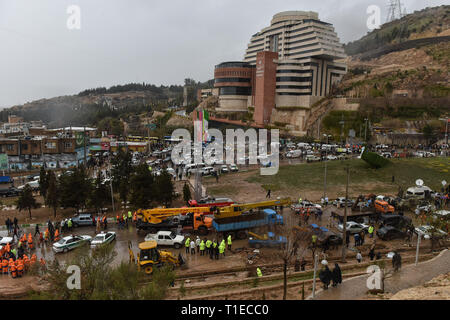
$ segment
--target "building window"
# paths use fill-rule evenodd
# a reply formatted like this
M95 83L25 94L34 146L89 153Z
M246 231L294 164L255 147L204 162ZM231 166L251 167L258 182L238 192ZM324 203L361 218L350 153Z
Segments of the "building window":
M215 83L230 82L246 82L248 83L252 80L249 78L216 78L215 81Z
M219 95L247 95L247 96L251 95L251 88L249 87L221 87L219 93Z
M56 142L47 142L45 145L46 148L49 149L56 149Z
M22 144L22 149L24 150L28 150L28 144Z
M285 77L276 77L276 81L279 82L308 82L312 80L312 78L310 77L291 77L287 76Z
M72 142L65 142L64 144L64 148L67 149L73 148L72 147Z
M13 151L14 149L14 145L12 144L7 144L7 151Z

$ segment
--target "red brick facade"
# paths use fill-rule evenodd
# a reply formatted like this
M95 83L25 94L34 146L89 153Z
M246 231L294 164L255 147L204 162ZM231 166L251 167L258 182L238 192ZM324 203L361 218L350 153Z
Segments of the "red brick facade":
M275 106L276 82L276 77L277 65L274 60L278 59L278 53L274 52L265 51L261 52L258 52L256 58L256 68L254 92L256 93L254 100L255 111L254 112L254 121L259 125L263 125L269 123L272 111Z

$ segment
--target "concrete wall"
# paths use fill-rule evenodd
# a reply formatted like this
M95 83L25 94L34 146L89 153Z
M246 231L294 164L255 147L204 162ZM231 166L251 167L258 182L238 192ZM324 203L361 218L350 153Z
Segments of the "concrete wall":
M221 95L220 97L219 95L219 108L215 109L218 111L245 111L245 113L248 109L248 102L249 96L226 95Z
M340 111L356 111L359 109L360 105L359 103L349 103L349 101L345 98L336 98L332 100L333 106L333 110Z

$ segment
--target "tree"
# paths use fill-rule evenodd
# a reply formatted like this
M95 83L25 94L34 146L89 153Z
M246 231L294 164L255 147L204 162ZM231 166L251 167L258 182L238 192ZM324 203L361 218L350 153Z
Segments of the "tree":
M92 192L91 192L88 200L89 206L95 208L97 212L101 212L99 211L107 204L111 201L111 196L109 188L109 186L104 183L103 180L103 176L101 172L102 171L99 171L95 180Z
M71 174L66 174L61 176L59 185L60 195L60 202L63 208L74 208L78 211L82 208L86 207L86 204L92 189L92 184L91 180L88 176L85 168L82 164L80 167L75 169L75 171Z
M48 179L50 171L48 172L47 173L43 166L41 166L40 171L40 176L39 185L40 193L44 198L45 199L47 192L48 186L49 188L49 183Z
M56 211L59 206L60 200L58 184L56 177L53 171L49 171L48 178L48 188L46 193L45 202L45 203L48 207L53 208L54 216L56 219Z
M165 298L168 288L175 278L175 272L169 268L163 268L154 270L151 281L143 285L143 280L149 277L138 269L136 265L124 262L117 266L113 266L112 263L117 254L114 250L114 245L108 245L100 246L91 252L88 248L81 248L77 250L74 257L69 261L62 263L55 259L52 263L49 263L46 275L46 277L51 289L41 292L36 292L31 295L31 299L78 300L115 300L119 299L124 300L160 300ZM81 280L81 288L78 290L69 289L67 285L67 267L74 264L80 268Z
M283 225L277 233L286 237L286 245L281 249L276 251L275 255L283 261L283 300L286 300L287 292L287 272L288 266L292 259L293 258L297 259L301 256L303 256L310 243L311 238L312 234L311 230L304 228L300 228L296 226L295 220L293 216L289 215L283 216L284 221Z
M156 177L155 184L155 188L156 188L155 192L156 198L160 202L167 207L169 207L174 199L175 197L175 190L171 175L164 169L159 176Z
M183 198L186 203L188 203L188 201L192 199L192 197L190 189L187 183L185 181L183 188Z
M24 188L17 201L17 207L19 211L26 210L28 210L30 219L31 219L31 209L34 209L39 207L39 205L33 195L33 192L30 186L27 183Z
M130 178L133 172L132 161L132 157L131 153L127 150L119 149L117 156L112 159L112 167L111 171L112 175L114 189L118 191L119 195L125 206L126 206L129 191L130 183Z
M135 171L130 180L130 190L131 188L130 197L130 203L133 208L137 209L142 208L142 209L149 208L150 204L154 198L154 181L153 176L148 168L146 164L141 164L136 167Z
M423 135L426 140L427 145L429 145L432 140L434 139L435 135L433 127L429 124L426 124L422 129L422 131Z

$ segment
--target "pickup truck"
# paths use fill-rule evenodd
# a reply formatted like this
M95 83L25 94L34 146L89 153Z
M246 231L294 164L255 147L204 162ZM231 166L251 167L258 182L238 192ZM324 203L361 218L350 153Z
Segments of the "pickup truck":
M145 237L145 241L149 241L154 240L157 242L158 246L173 246L177 249L181 248L184 242L184 236L180 235L178 235L174 232L170 231L160 231L155 234L149 234Z
M212 225L215 230L220 233L227 234L233 234L235 238L240 239L245 239L247 236L247 231L250 229L263 226L278 225L283 225L283 217L271 209L265 209L261 212L251 213L247 214L243 214L238 216L225 218L217 220L215 219L213 220Z
M254 237L250 237L248 242L250 247L254 248L269 247L273 247L282 248L286 245L287 241L287 238L283 236L277 236L272 232L268 232L263 239L259 239Z

